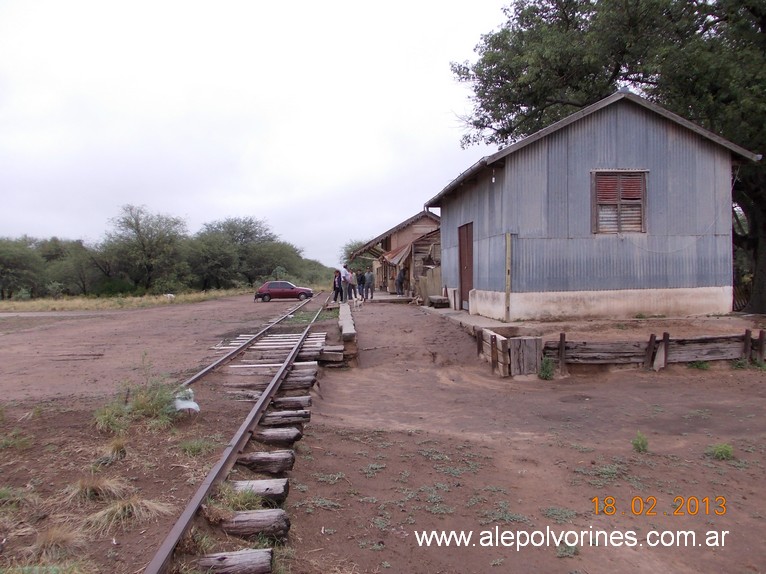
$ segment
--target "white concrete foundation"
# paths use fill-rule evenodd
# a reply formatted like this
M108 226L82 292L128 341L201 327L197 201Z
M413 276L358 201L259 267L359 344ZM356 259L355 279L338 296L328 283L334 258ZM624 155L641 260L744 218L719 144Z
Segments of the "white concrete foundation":
M471 290L469 298L470 313L502 321L568 318L627 318L643 315L682 316L731 313L733 292L731 286L691 288L559 292L511 293L508 315L505 308L506 294L502 292ZM451 304L455 299L452 294L453 289L449 293Z

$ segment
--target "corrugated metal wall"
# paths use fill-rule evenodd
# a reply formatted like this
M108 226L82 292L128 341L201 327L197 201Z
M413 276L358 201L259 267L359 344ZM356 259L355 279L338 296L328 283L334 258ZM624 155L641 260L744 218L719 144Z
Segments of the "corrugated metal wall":
M477 180L445 201L441 211L443 281L450 286L457 286L457 226L474 222L474 287L481 290L505 291L505 232L512 233L512 291L519 292L719 286L732 284L731 223L731 168L729 151L629 101L620 101L505 157L505 167L484 171ZM591 171L595 169L647 169L646 234L594 235L591 230Z

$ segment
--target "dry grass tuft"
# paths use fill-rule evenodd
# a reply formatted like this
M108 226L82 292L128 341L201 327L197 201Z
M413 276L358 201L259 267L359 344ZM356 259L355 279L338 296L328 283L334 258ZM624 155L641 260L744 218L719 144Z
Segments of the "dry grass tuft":
M90 475L81 478L74 484L68 487L65 491L65 501L69 503L79 501L102 500L116 500L123 499L134 491L133 487L122 478L112 478L95 475Z
M126 447L126 439L122 436L117 436L110 442L102 456L97 459L94 464L97 466L109 466L116 462L125 458L127 454Z
M160 516L171 514L172 506L165 503L143 499L132 495L129 499L117 500L104 509L88 516L85 520L85 527L101 535L113 529L124 528L135 523L141 524L155 519Z
M32 546L27 549L27 553L30 559L41 562L55 562L70 557L75 557L83 550L86 544L86 538L82 532L63 525L54 525L48 529L39 533L35 542Z

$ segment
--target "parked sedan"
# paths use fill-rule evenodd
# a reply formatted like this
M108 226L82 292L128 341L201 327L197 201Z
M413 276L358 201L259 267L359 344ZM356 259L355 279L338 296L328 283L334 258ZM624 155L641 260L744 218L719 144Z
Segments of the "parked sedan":
M304 300L313 296L313 292L310 288L299 287L287 281L268 281L261 286L255 294L254 301L261 299L265 302L275 299L284 299L295 298Z

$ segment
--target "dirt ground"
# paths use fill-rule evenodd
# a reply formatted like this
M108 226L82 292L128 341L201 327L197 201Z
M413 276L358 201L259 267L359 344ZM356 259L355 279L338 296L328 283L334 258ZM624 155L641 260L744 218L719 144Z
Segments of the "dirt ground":
M354 311L359 359L347 369L323 369L303 441L299 442L286 508L291 519L290 537L278 553L277 571L309 574L344 573L629 572L766 572L764 470L766 459L766 371L734 368L727 361L703 370L676 365L658 373L636 369L582 369L555 381L498 379L477 356L473 336L443 317L412 305L376 302ZM56 524L76 524L98 508L97 503L62 503L65 489L91 471L112 438L94 431L93 412L114 397L127 381L138 384L153 376L180 382L213 360L217 343L253 331L294 303L255 303L245 296L190 305L169 304L155 309L93 313L0 315L0 489L21 489L30 496L20 507L0 502L0 570L25 558L39 536ZM176 514L99 534L88 532L80 549L82 570L123 574L142 572L190 495L219 456L214 452L191 458L178 445L199 437L224 446L247 408L203 385L195 391L202 413L182 420L171 432L137 428L128 433L125 459L100 471L126 477L142 497L170 504ZM565 330L569 340L603 338L646 341L650 333L670 332L674 336L733 334L762 328L761 317L732 316L691 319L647 319L531 324L523 326L555 340ZM420 546L418 538L429 531L471 531L471 541L465 546ZM732 460L718 460L705 454L712 444L732 445ZM630 443L639 431L648 438L648 453L636 453ZM659 536L665 546L651 546Z

